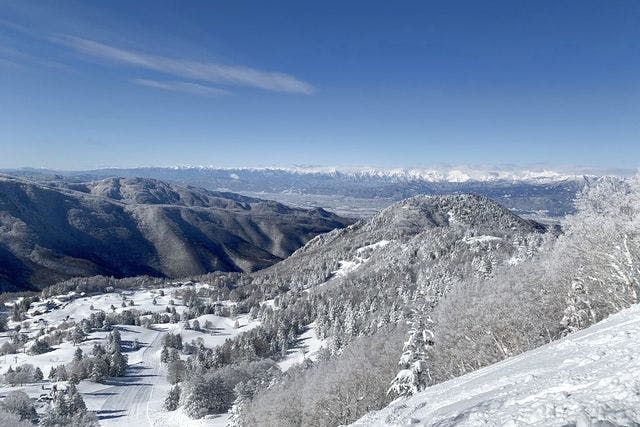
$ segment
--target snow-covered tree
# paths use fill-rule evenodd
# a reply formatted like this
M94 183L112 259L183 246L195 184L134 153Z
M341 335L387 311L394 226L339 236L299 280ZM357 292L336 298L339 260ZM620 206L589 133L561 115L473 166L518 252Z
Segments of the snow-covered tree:
M103 346L99 344L95 344L92 349L91 354L96 357L100 357L105 355L107 353L106 352Z
M82 397L78 391L75 385L71 383L68 387L66 391L67 399L67 407L70 413L74 414L80 412L86 411L86 406L84 401Z
M21 420L34 421L37 416L35 408L33 403L26 393L22 391L10 391L0 402L0 408L6 412L16 415Z
M199 419L205 415L226 412L229 408L234 400L233 391L228 388L222 379L216 374L209 374L204 376L197 376L191 379L186 390L183 391L183 408L186 414L193 418Z
M112 345L120 347L121 343L121 335L118 329L115 329L109 334L108 339L108 343Z
M115 377L123 376L127 367L128 357L121 352L121 337L118 330L114 329L108 336L108 341L106 353L106 361L108 365L108 375Z
M345 339L348 341L349 340L356 335L356 323L355 314L353 309L351 305L348 305L346 310L344 314L344 321L343 326Z
M38 367L36 367L34 371L33 379L36 381L41 381L45 378L44 377L42 370Z
M124 375L127 365L127 356L122 354L119 349L109 355L109 375L113 377L119 377Z
M555 257L561 264L561 273L567 277L563 280L571 282L566 301L566 308L562 322L565 334L588 326L621 309L638 302L640 293L640 175L626 180L612 179L603 179L587 187L578 197L576 202L577 212L566 219L563 225L565 233L561 237L555 250Z
M34 380L35 372L33 365L27 364L18 366L14 369L10 366L4 376L4 381L12 386L17 385L21 385L32 382Z
M75 346L76 345L80 343L86 338L87 334L85 333L80 325L77 325L73 330L71 335L71 339Z
M89 377L90 380L94 382L101 383L109 374L109 366L105 360L103 356L96 356L93 360L92 368Z
M423 319L419 316L413 323L408 335L408 339L404 344L403 351L399 363L402 368L391 383L388 393L392 394L405 396L414 394L425 389L431 383L431 378L428 365L429 353L429 348L433 345L434 333L427 327L431 322L430 318Z
M237 384L234 390L236 397L229 412L230 416L228 422L228 427L242 427L242 412L247 402L251 400L256 391L256 386L250 382L242 382Z
M169 391L164 401L163 406L167 411L174 411L178 408L180 399L181 389L179 385L174 385Z
M169 351L167 345L165 345L167 344L163 345L161 352L160 359L162 363L167 363L169 358Z
M51 346L45 341L40 339L36 339L29 349L29 353L34 355L43 354L48 352L52 350Z
M75 351L74 353L73 362L77 363L81 361L83 357L83 352L81 348L79 346Z
M68 379L68 373L66 368L65 365L61 364L56 367L56 379L59 381L67 381Z
M56 391L49 409L44 414L40 420L40 425L48 427L71 425L75 427L89 427L98 426L98 422L94 414L88 412L84 401L74 384L70 384L65 391Z
M186 369L184 361L179 358L170 361L167 366L167 379L170 384L176 384L184 379Z

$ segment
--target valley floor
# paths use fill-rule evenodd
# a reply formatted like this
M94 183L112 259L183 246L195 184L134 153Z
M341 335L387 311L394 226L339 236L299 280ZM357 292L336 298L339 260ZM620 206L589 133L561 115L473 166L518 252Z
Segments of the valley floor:
M537 349L522 354L461 377L437 385L409 398L400 398L382 410L368 414L354 425L384 425L393 426L416 425L434 426L521 425L550 426L640 426L640 306L636 305L589 328Z

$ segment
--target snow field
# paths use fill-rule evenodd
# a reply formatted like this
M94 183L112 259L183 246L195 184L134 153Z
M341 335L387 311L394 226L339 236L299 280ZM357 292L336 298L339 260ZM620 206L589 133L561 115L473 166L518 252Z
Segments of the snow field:
M208 417L202 420L192 420L179 411L167 412L162 409L164 399L170 387L166 380L166 367L159 361L163 337L167 332L180 333L185 344L199 338L207 348L222 345L224 341L259 325L259 321L251 320L247 313L231 318L208 314L189 321L191 327L198 320L202 330L185 329L184 322L151 325L150 328L140 326L120 325L114 326L120 331L124 353L128 356L129 367L124 377L108 379L103 385L83 380L78 387L89 410L96 412L102 424L112 426L123 425L185 426L226 425L227 416ZM171 299L178 314L187 309L174 294L176 290L190 287L197 288L208 285L195 284L178 287L170 286L163 288L164 296L160 296L160 289L116 292L90 296L68 295L50 298L33 304L24 322L10 322L9 327L14 328L20 323L21 331L33 339L42 328L56 327L66 321L79 321L98 311L112 312L111 306L115 307L115 312L134 309L144 312L165 312ZM98 331L89 334L83 342L76 346L69 342L62 343L49 352L38 355L22 353L1 356L0 375L11 366L30 364L41 368L46 378L52 367L71 362L77 348L81 348L85 354L90 354L94 345L100 343L105 345L108 332ZM53 383L46 380L39 383L27 384L21 387L0 386L0 397L13 390L22 390L34 398L49 391ZM0 345L10 340L12 332L0 334ZM136 339L141 347L133 351L132 344ZM211 328L205 331L207 321L211 323ZM126 307L122 307L123 295L126 299ZM221 301L225 305L230 305L230 301ZM47 302L54 308L47 309ZM134 302L134 306L129 306L130 301Z
M354 271L369 260L372 253L377 250L383 248L392 242L388 240L382 240L378 242L356 249L356 254L352 260L340 260L338 270L332 271L332 275L336 277L343 277Z
M353 425L400 426L416 425L431 426L457 425L462 426L488 425L493 426L563 426L567 425L586 426L640 426L640 306L635 305L591 327L539 348L505 360L474 372L431 387L409 398L399 398L384 409L368 414Z
M115 325L121 334L123 353L127 355L129 367L124 377L108 379L103 385L84 380L78 385L88 409L96 412L102 424L112 426L139 425L168 426L225 426L228 419L228 414L206 417L200 420L193 420L180 411L168 412L161 408L170 386L166 380L166 366L159 362L163 336L167 333L181 334L184 343L200 339L206 347L214 348L221 345L228 339L258 326L260 322L249 318L249 314L242 314L232 318L208 314L189 320L190 328L197 319L202 330L186 329L183 322L152 325L148 328L143 326ZM26 333L32 340L26 344L27 349L42 328L57 327L66 321L77 322L100 310L108 313L134 309L143 312L165 312L171 299L178 314L186 309L175 294L176 290L191 287L197 289L203 284L180 285L163 287L164 296L160 296L160 289L114 292L89 296L71 294L50 298L33 304L27 314L27 319L21 322L10 322L9 327L14 328L20 323L22 333ZM83 342L75 346L70 342L64 342L54 347L53 351L38 355L22 353L1 356L0 375L11 366L30 364L39 367L44 373L45 381L29 384L19 387L0 386L0 397L13 390L23 390L30 396L35 398L49 391L54 383L46 380L51 367L70 363L77 348L81 348L86 355L90 354L94 344L105 344L108 332L98 331L89 334ZM287 356L278 364L283 371L307 358L315 359L319 350L326 343L318 339L312 323L299 338L299 346L289 350ZM0 334L0 345L10 340L12 332ZM135 339L141 347L135 351L132 346ZM221 301L225 305L231 305L230 301ZM126 307L121 307L124 296ZM381 247L384 243L371 246ZM207 322L211 326L205 329Z

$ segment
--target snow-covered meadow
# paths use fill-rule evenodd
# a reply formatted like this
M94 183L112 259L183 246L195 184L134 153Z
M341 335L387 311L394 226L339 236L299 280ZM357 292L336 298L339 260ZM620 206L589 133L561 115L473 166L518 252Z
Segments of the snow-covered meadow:
M123 377L110 378L100 383L83 380L77 385L89 411L94 411L102 425L140 425L171 426L226 425L228 414L207 417L194 421L180 410L169 412L163 409L163 402L171 386L167 380L167 366L159 361L165 334L180 334L184 343L199 342L207 348L216 348L232 338L259 325L260 321L253 319L247 314L228 316L206 314L189 320L172 323L150 323L143 326L131 325L114 325L121 335L123 352L128 358L128 367ZM27 340L20 352L1 356L0 375L17 366L28 364L41 369L45 379L15 385L3 384L0 388L0 398L15 390L24 391L38 402L38 411L46 411L53 386L64 389L67 382L47 378L51 369L71 362L78 348L87 356L96 344L106 345L108 331L92 331L79 343L64 341L42 354L32 354L26 350L36 339L57 328L70 327L98 312L117 313L134 309L142 313L165 313L172 309L179 315L187 308L178 293L190 289L196 291L209 285L198 283L169 283L163 288L119 291L95 295L69 294L42 299L32 304L22 321L8 321L8 332L0 333L0 347L19 333ZM312 324L299 338L299 346L289 349L278 366L283 370L314 356L323 343L317 339ZM230 309L234 304L227 300L215 302ZM9 312L19 299L6 303Z

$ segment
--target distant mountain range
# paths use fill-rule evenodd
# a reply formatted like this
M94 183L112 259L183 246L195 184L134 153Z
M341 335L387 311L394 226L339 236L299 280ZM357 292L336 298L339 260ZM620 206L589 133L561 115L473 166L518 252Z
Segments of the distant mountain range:
M397 201L416 195L475 194L489 197L517 213L531 218L554 220L573 211L573 200L577 192L598 177L597 171L585 170L575 170L565 173L542 169L536 170L512 168L420 168L398 169L300 167L288 168L222 168L194 166L162 167L123 169L114 168L83 171L55 171L39 169L24 169L8 171L12 174L40 180L55 180L63 177L67 180L87 181L117 176L154 178L183 185L190 185L220 191L230 191L251 196L271 199L299 207L323 207L346 216L368 216ZM624 175L632 171L601 171L601 173Z
M346 226L352 221L320 209L308 210L288 207L279 203L233 194L171 184L153 179L133 178L111 178L94 181L45 179L39 174L40 182L0 175L0 291L36 289L73 276L108 275L119 277L147 274L156 276L181 277L215 271L254 271L271 265L288 256L316 235Z
M189 173L207 175L221 179L227 178L237 180L243 175L260 174L270 175L327 176L357 179L386 179L392 181L406 182L415 181L446 183L511 181L522 181L539 183L572 180L580 180L584 177L615 176L629 176L637 171L630 169L611 169L576 167L557 169L541 167L535 168L527 168L512 166L484 167L478 166L444 166L397 168L359 167L325 166L261 167L227 167L180 165L168 167L150 167L122 168L114 167L74 171L66 171L38 168L3 169L5 172L13 174L38 175L92 176L101 175L111 176L135 174L141 175L154 174L185 174Z

